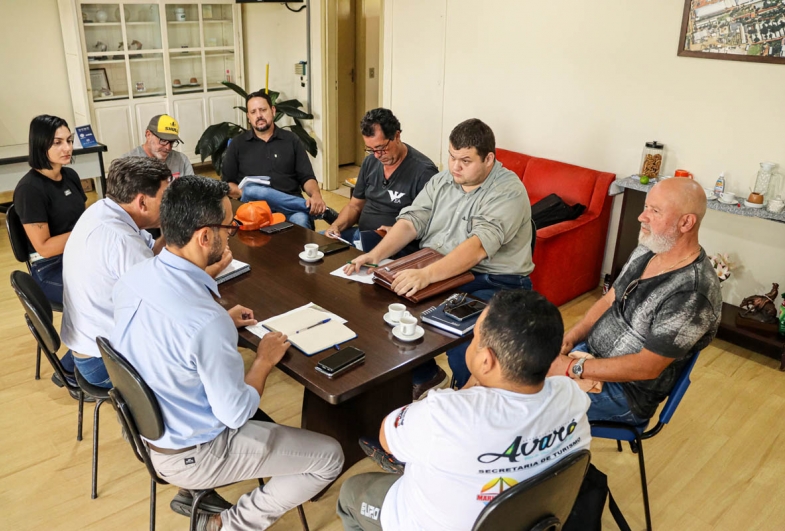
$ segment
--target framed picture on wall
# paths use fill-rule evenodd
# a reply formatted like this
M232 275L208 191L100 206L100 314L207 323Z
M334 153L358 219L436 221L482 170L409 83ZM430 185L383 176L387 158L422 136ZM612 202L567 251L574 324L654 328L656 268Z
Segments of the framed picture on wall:
M105 68L90 68L90 79L92 90L102 92L111 90L110 87L106 70Z
M688 57L785 64L785 4L780 0L735 0L731 1L685 0L680 38L678 55Z

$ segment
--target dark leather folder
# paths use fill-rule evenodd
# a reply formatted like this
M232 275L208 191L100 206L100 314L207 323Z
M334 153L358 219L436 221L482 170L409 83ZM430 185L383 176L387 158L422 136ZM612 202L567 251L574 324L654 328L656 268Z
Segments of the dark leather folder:
M422 269L444 257L443 255L429 248L424 248L416 252L389 263L374 270L373 282L390 290L396 272L411 269ZM413 296L405 298L417 304L424 300L451 290L474 280L474 275L468 271L454 277L431 284L425 288L416 292Z

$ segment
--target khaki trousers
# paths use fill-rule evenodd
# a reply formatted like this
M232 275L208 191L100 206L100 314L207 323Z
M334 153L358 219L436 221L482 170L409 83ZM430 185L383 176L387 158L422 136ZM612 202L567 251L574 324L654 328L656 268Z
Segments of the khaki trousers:
M150 450L151 459L158 474L171 484L188 489L201 489L214 488L244 480L271 477L266 484L242 496L234 507L221 513L224 530L264 530L286 512L315 496L340 474L343 464L343 454L340 445L330 437L305 430L251 420L239 429L227 429L212 441L180 454L166 455Z

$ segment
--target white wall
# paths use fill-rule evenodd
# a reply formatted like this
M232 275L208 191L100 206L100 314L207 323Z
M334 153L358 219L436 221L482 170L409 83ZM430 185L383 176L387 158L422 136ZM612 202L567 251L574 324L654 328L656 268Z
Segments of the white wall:
M720 171L726 171L729 189L745 195L753 184L759 161L771 160L785 164L785 101L781 87L785 86L785 66L676 57L684 0L617 0L541 2L514 0L431 0L385 0L384 103L395 111L406 133L406 141L441 163L445 163L447 138L451 129L464 118L480 117L493 128L500 147L611 172L623 177L637 172L643 144L654 139L667 144L666 173L682 167L692 171L703 186L711 187ZM769 290L771 281L785 286L785 226L772 222L709 211L703 225L701 241L709 253L728 252L744 265L723 288L726 301L738 303L743 296ZM607 272L613 251L619 204L616 200L604 268Z
M50 114L62 117L74 128L74 121L61 32L57 0L0 0L0 70L3 74L0 86L0 146L27 142L30 119L40 114Z

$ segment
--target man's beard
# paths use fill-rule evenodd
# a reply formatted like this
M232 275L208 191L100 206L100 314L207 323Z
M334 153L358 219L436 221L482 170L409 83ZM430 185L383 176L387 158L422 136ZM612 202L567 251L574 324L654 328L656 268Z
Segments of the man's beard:
M226 246L224 242L220 238L216 238L213 243L208 258L208 266L212 265L220 261L222 257L224 250Z
M255 131L260 132L264 132L270 129L271 123L271 122L264 121L265 125L261 126L257 126L255 122L253 126L253 127Z
M644 245L656 254L664 253L669 251L675 246L678 237L678 233L675 227L671 230L663 234L656 234L647 226L647 230L649 230L649 234L645 234L641 229L638 240L639 244Z

